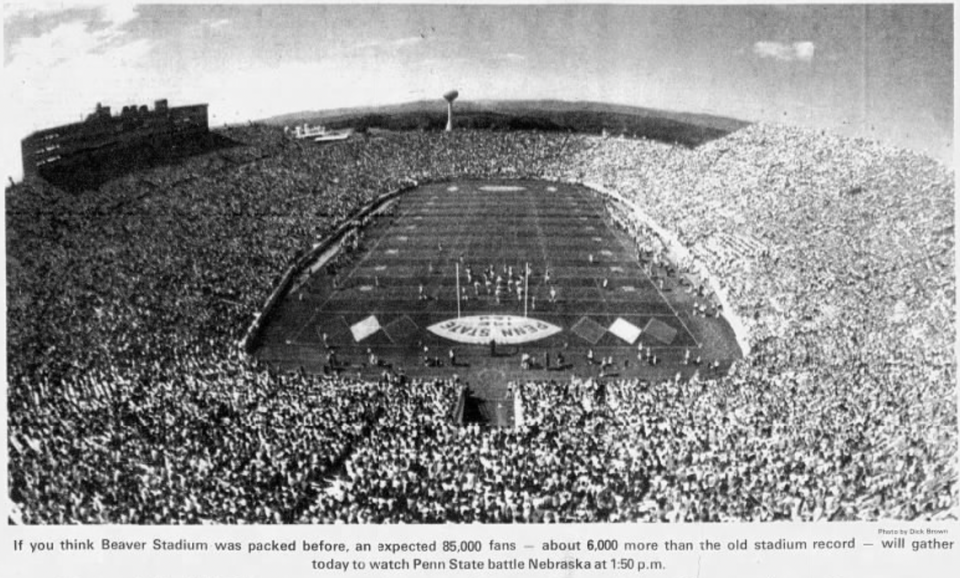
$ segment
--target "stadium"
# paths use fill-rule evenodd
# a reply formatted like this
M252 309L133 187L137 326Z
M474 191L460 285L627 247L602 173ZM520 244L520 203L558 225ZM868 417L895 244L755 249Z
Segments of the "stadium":
M654 233L635 221L629 205L600 205L601 196L561 183L520 180L469 181L458 180L413 188L364 216L367 226L349 230L335 240L336 254L323 243L316 252L328 252L287 288L287 300L261 315L266 321L260 331L251 334L247 348L259 358L289 370L304 369L311 372L354 371L363 377L375 378L382 368L402 368L407 376L461 377L473 391L498 390L529 375L590 378L619 376L661 379L701 369L715 373L728 370L732 359L740 355L733 332L720 316L721 304L707 293L708 281L669 262ZM310 275L325 266L329 275Z
M755 123L694 147L634 138L542 131L361 131L340 142L319 145L290 138L281 127L255 124L216 130L236 145L121 176L79 195L33 178L7 188L9 491L15 524L344 523L909 520L954 517L957 504L955 379L954 174L941 164L906 150L784 125Z

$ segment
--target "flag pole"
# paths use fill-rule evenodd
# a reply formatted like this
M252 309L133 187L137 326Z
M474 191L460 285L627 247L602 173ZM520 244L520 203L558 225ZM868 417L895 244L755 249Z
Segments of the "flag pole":
M459 319L461 316L460 292L459 269L459 262L456 262L456 291L457 311L457 315Z
M525 265L525 276L524 299L524 315L525 319L528 315L527 305L529 297L529 282L528 284L529 276L529 265L528 261Z

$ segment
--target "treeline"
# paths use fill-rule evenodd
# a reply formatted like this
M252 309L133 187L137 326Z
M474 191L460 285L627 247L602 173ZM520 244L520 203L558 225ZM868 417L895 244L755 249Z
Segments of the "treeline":
M727 131L659 117L643 116L596 111L547 111L532 113L512 114L469 111L455 111L455 126L459 129L475 130L569 132L600 135L605 133L616 136L650 140L692 148L726 135ZM447 120L445 112L412 111L391 113L366 113L353 116L345 116L326 122L332 128L343 128L352 127L361 132L376 129L399 131L421 130L426 131L439 131L445 128Z

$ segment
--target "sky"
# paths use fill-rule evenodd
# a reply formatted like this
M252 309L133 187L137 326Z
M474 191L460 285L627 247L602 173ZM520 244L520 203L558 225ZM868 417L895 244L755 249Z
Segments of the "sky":
M19 140L34 130L80 120L100 102L118 111L124 104L150 104L164 97L173 106L208 102L211 126L254 120L290 112L435 99L451 88L459 89L461 99L536 99L587 100L823 128L848 136L861 136L920 151L953 166L953 7L949 5L753 5L747 6L537 5L191 5L85 4L63 1L3 4L3 175L21 178Z

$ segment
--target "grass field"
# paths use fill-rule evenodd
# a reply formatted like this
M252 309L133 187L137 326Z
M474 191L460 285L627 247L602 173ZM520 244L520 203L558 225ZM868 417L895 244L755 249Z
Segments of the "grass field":
M469 383L482 398L499 399L508 381L520 379L557 380L600 375L600 364L586 361L591 350L596 360L613 357L606 376L652 379L709 372L705 364L718 359L724 372L740 354L732 332L724 319L691 315L694 298L677 278L652 270L664 283L652 280L639 261L634 241L613 225L600 195L579 186L537 181L464 181L427 185L400 196L392 217L384 217L365 229L360 247L337 271L336 280L322 268L288 294L266 324L257 357L289 369L323 370L329 345L344 371L372 377L384 369L369 364L371 352L383 363L413 376L453 376ZM521 336L518 343L500 344L494 357L486 338L466 336L476 343L464 343L438 335L427 328L457 319L457 271L459 267L461 292L460 315L467 319L485 315L522 325L524 317L560 328L556 333ZM513 284L497 299L494 280L489 286L483 282L483 272L491 270L506 283L512 268L513 278L528 291L526 300L519 297ZM638 340L661 360L656 366L637 359ZM681 363L687 351L704 361L700 367ZM526 353L536 361L531 369L521 369L521 357ZM424 357L438 359L439 365L425 365ZM629 338L635 330L645 330L636 341ZM450 365L449 350L455 351L456 365ZM564 368L557 367L558 353L564 357ZM531 273L524 279L524 266L529 263ZM627 328L618 336L611 328ZM468 282L467 268L476 284Z

